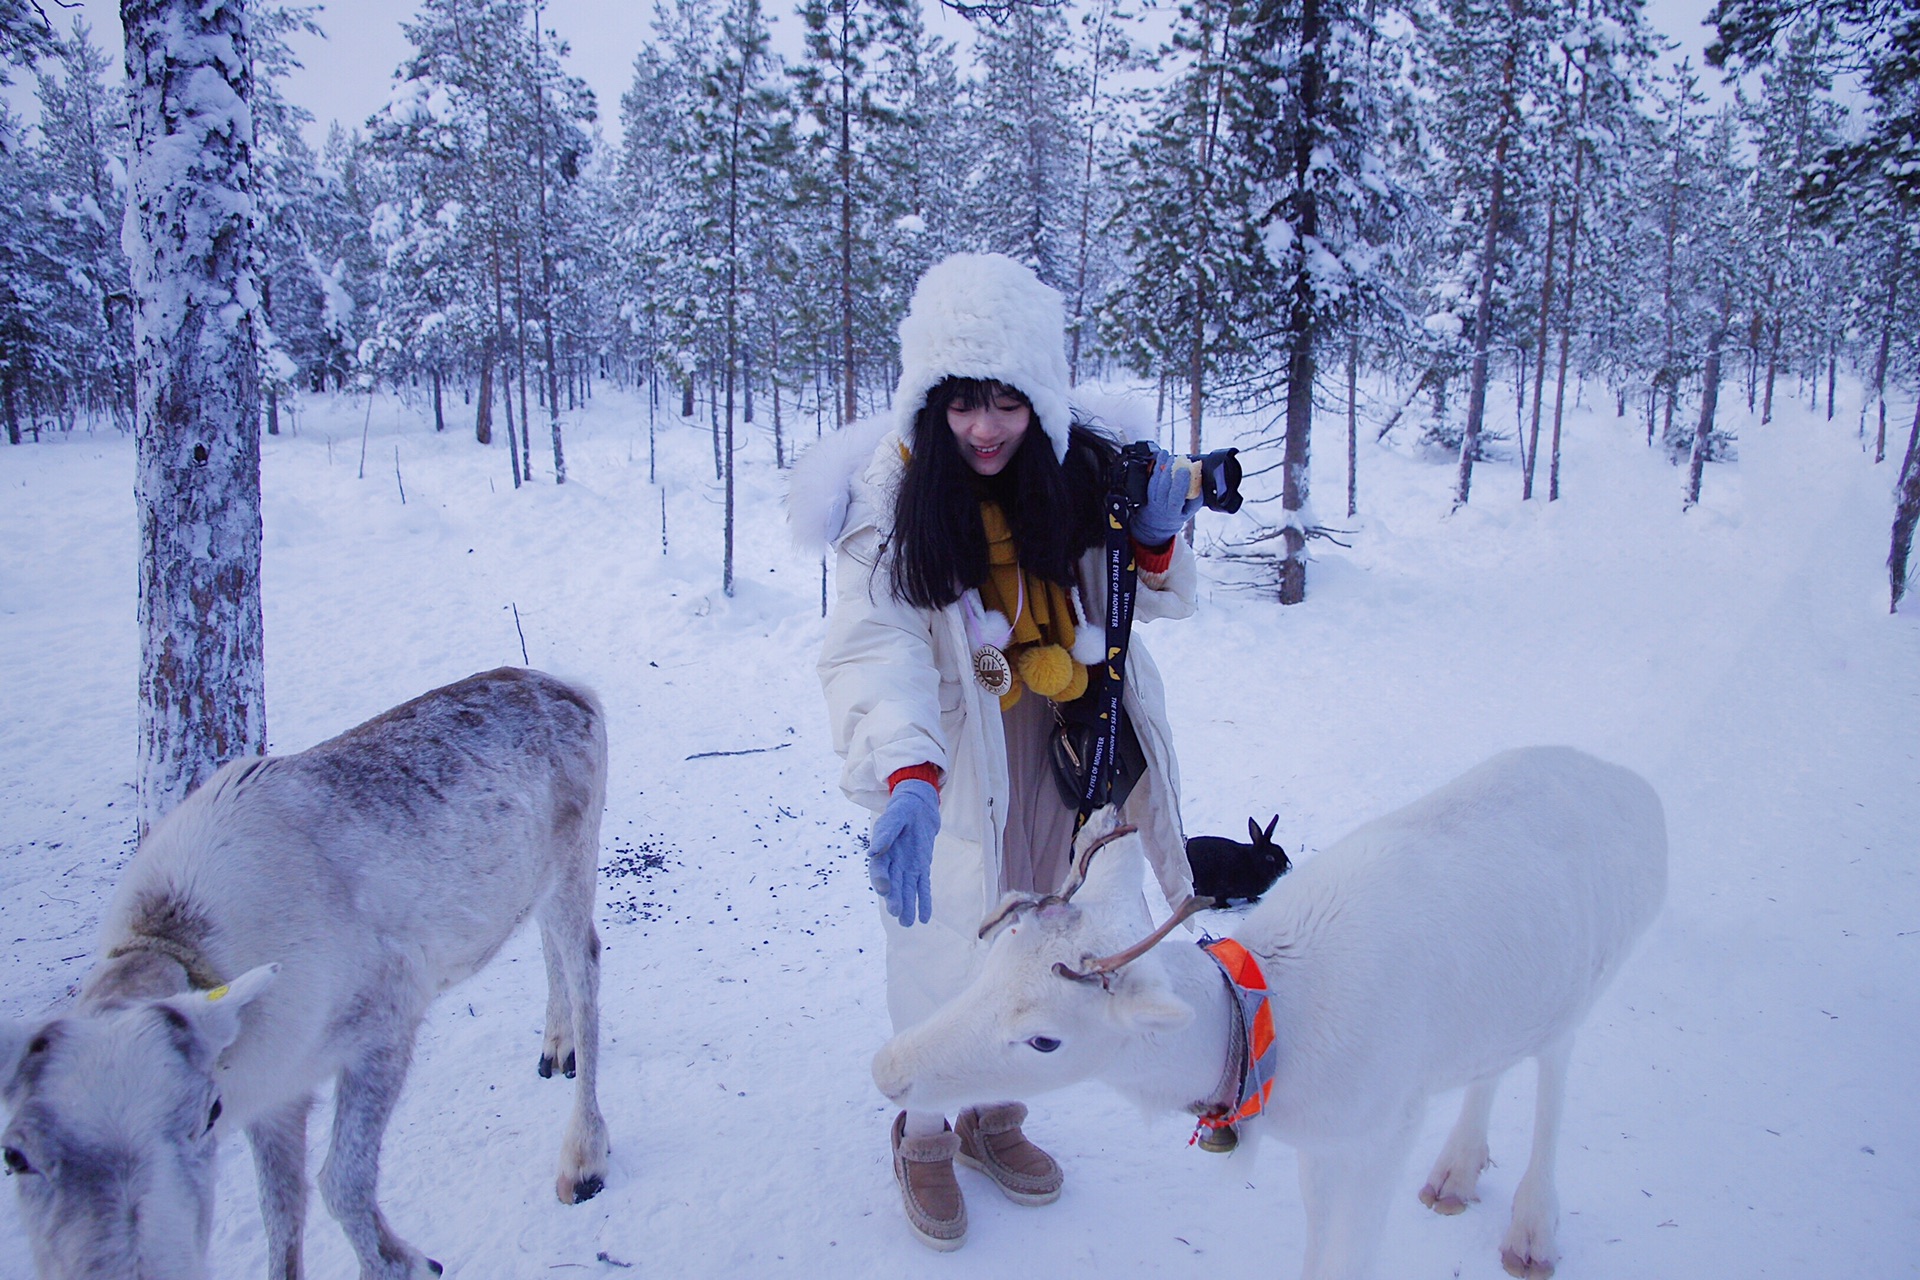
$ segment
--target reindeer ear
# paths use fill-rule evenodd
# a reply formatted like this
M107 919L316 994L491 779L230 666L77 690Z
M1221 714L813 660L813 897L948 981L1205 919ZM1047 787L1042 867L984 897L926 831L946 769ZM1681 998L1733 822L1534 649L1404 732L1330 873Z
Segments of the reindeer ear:
M1123 968L1124 981L1117 984L1110 1005L1111 1015L1129 1030L1146 1033L1167 1033L1179 1031L1189 1025L1196 1015L1193 1008L1174 994L1159 966L1146 956Z
M210 1060L215 1059L231 1045L239 1033L241 1011L270 985L280 968L277 962L253 968L230 983L207 991L196 991L169 998L158 1003L186 1018Z

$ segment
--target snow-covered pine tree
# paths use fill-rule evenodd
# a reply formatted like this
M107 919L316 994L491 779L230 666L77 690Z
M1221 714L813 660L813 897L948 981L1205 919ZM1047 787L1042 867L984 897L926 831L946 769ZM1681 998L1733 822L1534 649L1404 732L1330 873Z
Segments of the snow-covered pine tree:
M816 207L830 226L839 369L839 416L846 423L860 416L859 390L862 379L885 381L877 354L891 349L894 314L882 314L870 303L882 272L874 254L873 213L883 198L884 169L877 165L874 143L894 112L877 91L879 47L889 31L908 27L896 14L912 0L803 0L799 9L804 35L804 55L790 70L809 125L805 132L818 194Z
M1124 265L1106 229L1118 213L1118 194L1106 176L1124 160L1125 112L1136 95L1120 78L1145 68L1128 34L1128 15L1112 0L1092 0L1080 15L1075 122L1080 168L1076 178L1077 220L1074 229L1074 277L1067 291L1069 380L1079 381L1083 352L1098 336L1093 320L1107 292Z
M562 341L557 332L563 313L578 313L577 299L561 297L561 279L579 280L571 265L580 255L579 243L585 220L578 207L580 171L591 144L583 128L595 118L594 98L582 79L567 75L560 64L570 50L555 32L542 28L543 0L532 0L529 78L533 101L528 121L532 136L532 179L535 190L533 244L539 262L538 317L545 374L545 393L556 485L565 483L567 474L559 398Z
M961 82L952 44L928 32L918 0L891 9L876 46L876 98L888 108L876 117L872 153L878 176L869 226L873 235L878 277L872 299L879 324L889 327L905 310L917 280L932 263L954 251L983 247L969 203L968 185L978 165L977 120L970 97L972 87Z
M1536 149L1541 125L1539 105L1553 99L1558 66L1551 60L1568 15L1561 5L1540 0L1438 0L1424 22L1429 61L1435 73L1435 142L1446 155L1451 187L1447 202L1471 212L1457 224L1472 237L1463 247L1471 257L1473 313L1466 335L1470 348L1468 397L1453 504L1466 504L1484 427L1492 349L1501 318L1495 311L1503 268L1512 258L1511 237L1526 224L1515 216L1521 184L1534 166L1518 163Z
M650 434L662 387L684 394L683 414L690 414L697 319L686 310L701 297L698 266L703 251L696 241L700 219L692 193L698 190L697 148L687 137L699 105L699 71L708 64L715 33L712 6L705 0L662 1L655 7L654 38L636 57L633 83L622 98L622 148L618 167L621 267L616 283L621 316L637 348L648 385ZM649 477L655 475L650 442Z
M724 395L723 483L724 487L723 592L731 598L734 590L736 411L745 376L746 335L754 329L759 308L755 286L760 266L753 251L765 242L759 230L778 210L781 182L775 166L791 153L781 134L785 114L764 10L758 0L730 0L721 14L714 62L703 71L703 106L696 116L693 137L706 159L701 190L714 213L712 237L719 252L713 266L713 285L719 296L720 341Z
M1659 78L1656 89L1656 143L1660 154L1659 176L1649 191L1659 229L1660 257L1658 312L1661 337L1659 363L1652 373L1648 422L1648 444L1654 439L1654 398L1659 399L1660 440L1672 451L1680 445L1672 420L1682 379L1687 372L1681 343L1689 298L1685 287L1693 267L1691 224L1696 215L1700 156L1700 107L1706 100L1698 89L1698 76L1686 58L1669 73Z
M131 124L129 235L137 369L136 498L139 513L141 666L139 692L138 813L141 834L224 761L264 751L266 741L260 584L261 548L259 403L255 326L258 298L250 248L252 130L246 12L241 0L122 0Z
M1809 271L1820 255L1809 251L1804 203L1796 197L1802 176L1813 160L1833 145L1839 110L1829 97L1831 77L1819 58L1820 27L1813 24L1787 34L1778 59L1760 73L1761 92L1757 101L1741 96L1743 115L1755 147L1753 206L1765 257L1761 292L1765 372L1760 411L1762 424L1772 419L1775 383L1782 363L1803 360L1817 331L1807 310L1816 291Z
M1250 331L1270 334L1286 391L1279 601L1292 605L1305 599L1310 447L1315 388L1323 351L1383 289L1381 260L1388 244L1387 220L1398 202L1369 134L1369 123L1379 118L1361 98L1371 22L1339 0L1261 0L1249 6L1230 74L1234 164L1243 167L1262 261L1247 281L1259 283L1235 299L1235 308Z
M1571 204L1567 226L1564 281L1557 320L1558 349L1550 448L1548 496L1550 502L1560 497L1562 434L1571 348L1580 312L1593 310L1588 300L1593 288L1583 282L1601 275L1587 263L1599 238L1586 232L1586 218L1623 183L1625 167L1619 160L1633 135L1636 122L1636 81L1653 54L1652 37L1637 3L1594 0L1580 10L1567 44L1569 70L1577 75L1577 105L1572 108L1570 135L1572 153ZM1530 448L1528 462L1530 470L1536 461ZM1543 328L1549 318L1543 311Z
M1698 503L1705 462L1722 456L1730 436L1716 429L1716 413L1721 383L1724 349L1733 317L1752 301L1755 291L1752 221L1749 200L1749 169L1738 154L1741 142L1738 118L1731 107L1716 114L1703 142L1699 189L1702 198L1692 230L1697 274L1688 282L1700 328L1704 329L1701 406L1688 448L1689 463L1684 508Z
M1258 267L1258 250L1250 225L1251 194L1240 184L1245 167L1229 164L1224 150L1233 144L1227 126L1228 52L1236 43L1240 10L1226 0L1185 0L1162 61L1179 69L1165 84L1142 132L1130 144L1121 177L1120 211L1114 226L1125 238L1129 270L1106 297L1101 323L1104 344L1135 372L1186 386L1187 450L1200 453L1202 413L1206 392L1216 378L1240 375L1252 349L1227 303L1252 291L1244 281Z
M1829 65L1857 76L1866 99L1851 140L1828 147L1805 172L1800 191L1812 222L1835 230L1852 244L1865 279L1877 287L1878 341L1871 368L1876 415L1875 461L1884 457L1888 414L1887 377L1896 352L1914 352L1920 345L1920 309L1909 277L1920 256L1920 12L1895 0L1837 0L1821 6L1786 5L1776 0L1719 0L1712 15L1718 38L1707 54L1715 66L1762 66L1792 47L1796 26L1817 26L1817 46ZM1920 417L1918 413L1898 478L1889 554L1890 608L1897 609L1906 588L1908 560L1920 511Z
M1026 263L1045 282L1071 297L1076 277L1075 235L1082 154L1073 117L1077 89L1066 62L1072 36L1064 14L1057 8L1021 4L1002 20L983 23L977 30L975 57L983 73L976 100L978 146L970 210L982 247Z
M320 319L311 273L307 265L305 215L317 192L317 161L300 130L314 118L309 111L287 100L278 83L299 64L286 38L294 32L321 34L315 19L318 7L264 1L249 9L254 164L256 196L253 247L261 295L257 341L268 434L279 434L279 402L297 384L298 368L293 350L314 345L309 335Z

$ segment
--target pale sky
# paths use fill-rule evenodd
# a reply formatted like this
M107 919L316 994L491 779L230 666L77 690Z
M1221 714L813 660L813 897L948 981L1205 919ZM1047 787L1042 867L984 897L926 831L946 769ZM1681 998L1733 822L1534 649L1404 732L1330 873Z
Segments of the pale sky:
M413 0L325 0L318 20L328 38L299 37L294 48L305 65L290 78L286 95L317 117L309 138L316 147L324 140L329 120L337 119L350 128L359 125L386 100L393 71L410 50L400 25L414 10ZM558 31L572 49L565 65L596 91L602 132L610 141L619 138L619 99L631 82L634 57L651 28L652 0L549 0L546 25ZM1702 25L1713 0L1649 0L1647 11L1656 29L1681 44L1680 54L1690 54L1698 67L1709 32ZM95 42L117 58L121 41L118 0L57 0L46 7L57 23L71 21L62 13L82 13L93 27ZM953 39L963 33L965 22L928 0L930 27ZM775 44L784 50L798 51L797 17L777 14ZM1717 75L1707 72L1701 86L1717 99ZM31 98L30 77L24 95Z

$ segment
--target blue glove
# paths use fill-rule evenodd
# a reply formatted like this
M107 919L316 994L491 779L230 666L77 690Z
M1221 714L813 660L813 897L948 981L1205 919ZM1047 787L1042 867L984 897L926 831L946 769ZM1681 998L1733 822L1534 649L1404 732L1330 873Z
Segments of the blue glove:
M940 825L938 792L928 781L907 778L894 786L887 806L873 823L869 847L869 874L874 890L886 899L886 909L905 927L912 927L916 903L919 923L929 922L931 914L930 868L934 841Z
M1177 535L1204 500L1201 495L1187 496L1191 487L1191 464L1156 448L1153 469L1148 480L1145 502L1133 515L1131 529L1134 539L1144 547L1159 547Z

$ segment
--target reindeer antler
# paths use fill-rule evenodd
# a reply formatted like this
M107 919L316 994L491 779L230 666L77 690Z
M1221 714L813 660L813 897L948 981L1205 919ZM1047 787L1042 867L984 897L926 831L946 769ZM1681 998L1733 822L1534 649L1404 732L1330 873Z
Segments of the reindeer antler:
M1200 911L1219 907L1218 901L1210 897L1200 897L1189 895L1168 919L1143 939L1118 953L1095 960L1084 970L1076 970L1063 963L1055 963L1053 973L1066 978L1083 982L1098 982L1107 987L1107 976L1149 951L1184 921Z
M1058 896L1061 902L1070 901L1074 894L1084 885L1093 856L1100 850L1116 840L1137 832L1137 825L1123 824L1091 841L1079 854L1066 883Z
M1084 884L1093 855L1107 844L1137 831L1137 827L1129 824L1120 826L1092 841L1080 853L1061 892L1040 896L1027 895L1005 902L984 920L977 933L977 937L982 938L1007 919L1026 910L1067 903Z

